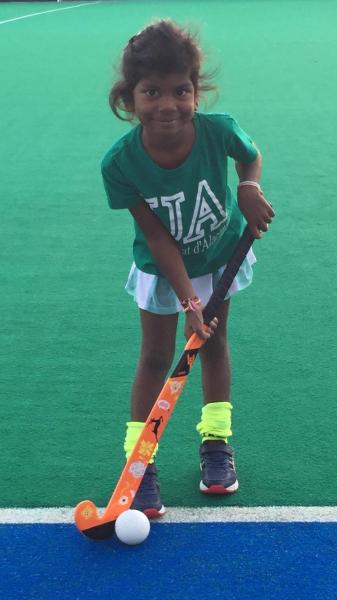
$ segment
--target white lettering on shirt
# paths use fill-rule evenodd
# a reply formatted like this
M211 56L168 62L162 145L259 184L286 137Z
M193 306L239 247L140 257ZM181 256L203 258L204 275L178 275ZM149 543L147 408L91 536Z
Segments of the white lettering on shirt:
M173 196L161 196L161 202L162 206L168 207L169 212L170 226L170 230L173 237L178 241L181 239L183 233L183 229L181 209L180 204L185 201L185 197L183 192L179 192Z
M205 232L203 226L206 221L211 221L211 231L213 231L225 223L227 219L227 215L225 210L221 205L205 179L199 182L197 195L194 212L190 228L187 236L184 237L183 242L186 244L201 239L205 236Z
M182 249L182 253L189 255L192 251L195 255L204 252L222 236L228 225L228 217L226 211L217 198L206 180L201 180L198 185L198 190L192 218L189 229L188 234L183 237L183 225L181 205L186 199L183 191L170 196L153 197L145 200L152 210L162 206L168 208L171 235L178 241L182 239L185 248ZM210 222L209 233L207 237L204 227L206 222Z
M157 196L152 198L146 199L145 200L152 210L156 208L158 208L159 204Z

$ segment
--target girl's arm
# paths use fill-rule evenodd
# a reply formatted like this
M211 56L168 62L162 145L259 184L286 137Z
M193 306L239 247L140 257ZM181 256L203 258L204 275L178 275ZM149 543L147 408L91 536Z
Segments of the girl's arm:
M145 201L130 210L133 217L143 232L150 250L160 271L171 285L180 301L187 298L191 298L197 296L188 276L180 251L174 239L150 208ZM211 326L211 333L205 332L202 326L203 322L202 313L202 309L194 312L190 311L186 313L186 319L185 334L187 338L195 331L201 339L208 339L216 325L216 319Z
M241 211L244 215L247 221L253 235L257 238L261 238L261 231L267 231L270 223L275 214L270 203L264 197L263 192L256 187L252 186L244 186L238 188L238 204ZM256 161L247 164L236 162L235 167L241 182L246 181L250 181L258 183L261 174L262 162L262 157L259 152Z

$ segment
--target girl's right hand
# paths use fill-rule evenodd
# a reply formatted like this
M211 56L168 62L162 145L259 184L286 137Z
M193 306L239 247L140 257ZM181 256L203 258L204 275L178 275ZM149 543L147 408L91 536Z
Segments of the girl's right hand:
M208 340L214 333L216 329L218 324L218 320L216 317L209 323L208 330L205 330L203 322L202 308L195 311L188 311L184 314L186 318L185 323L184 333L187 340L195 333L203 340Z

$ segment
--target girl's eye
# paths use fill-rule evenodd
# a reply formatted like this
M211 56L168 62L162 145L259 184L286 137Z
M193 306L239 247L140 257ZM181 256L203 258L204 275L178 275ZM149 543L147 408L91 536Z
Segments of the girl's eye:
M181 97L186 95L188 92L188 90L184 88L178 88L176 91L177 96Z
M147 90L146 90L145 94L150 97L156 97L157 93L158 94L157 90L153 89L149 89Z

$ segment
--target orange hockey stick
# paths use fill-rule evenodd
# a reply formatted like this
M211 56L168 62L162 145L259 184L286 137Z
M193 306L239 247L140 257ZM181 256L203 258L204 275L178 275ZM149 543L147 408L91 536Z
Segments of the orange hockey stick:
M189 373L199 351L205 342L194 333L187 342L183 353L170 377L166 381L149 415L137 442L126 463L116 487L106 508L101 516L98 513L96 505L90 500L81 501L75 508L75 521L79 530L88 537L94 539L106 539L114 534L116 518L123 512L131 507L133 500L142 480L145 471L185 384ZM227 264L223 274L203 312L205 327L216 315L254 239L247 226Z

